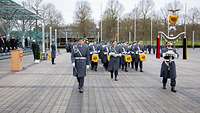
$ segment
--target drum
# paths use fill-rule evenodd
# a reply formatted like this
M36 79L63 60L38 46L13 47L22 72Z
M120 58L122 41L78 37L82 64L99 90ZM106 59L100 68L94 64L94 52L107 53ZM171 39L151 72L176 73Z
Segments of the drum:
M111 56L109 55L107 55L107 60L110 61Z
M125 55L125 58L124 56L125 60L126 63L131 63L132 62L132 58L131 55Z
M92 57L92 62L98 63L97 62L99 61L99 57L98 54L93 54Z
M147 57L148 56L144 53L143 53L141 54L140 55L140 61L146 61Z

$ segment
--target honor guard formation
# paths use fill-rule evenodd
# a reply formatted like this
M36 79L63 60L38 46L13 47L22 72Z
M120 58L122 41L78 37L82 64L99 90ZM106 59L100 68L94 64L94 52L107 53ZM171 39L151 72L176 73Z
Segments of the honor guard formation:
M130 71L128 70L133 70L143 72L143 61L144 63L146 59L147 61L147 53L148 49L145 46L142 41L131 43L126 42L118 43L116 41L106 42L108 43L101 42L103 43L90 42L88 43L86 39L82 38L81 37L79 41L72 44L68 44L66 47L67 52L71 52L71 57L73 68L73 75L78 78L77 79L79 84L78 88L80 93L83 93L84 79L86 75L87 71L88 68L92 71L98 71L98 66L102 65L106 71L110 73L111 79L114 79L114 81L118 81L119 77L119 70L126 72Z
M97 0L0 0L0 113L200 113L200 59L199 55L200 51L200 6L200 0L128 0ZM70 18L74 15L72 20Z

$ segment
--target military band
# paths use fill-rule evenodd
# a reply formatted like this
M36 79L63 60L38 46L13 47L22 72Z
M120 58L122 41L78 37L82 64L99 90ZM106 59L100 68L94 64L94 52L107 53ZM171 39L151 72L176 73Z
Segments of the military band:
M147 59L147 53L144 45L142 41L136 42L134 42L130 44L126 42L122 43L118 43L115 41L104 43L89 42L87 45L83 39L80 39L78 43L74 43L71 50L71 56L73 68L73 75L78 78L77 79L79 84L78 88L80 93L83 93L84 79L87 73L86 74L87 70L88 69L90 64L90 69L94 71L98 71L98 65L102 66L106 69L104 70L110 73L110 78L114 80L114 81L118 81L121 70L126 72L130 71L133 72L134 70L137 71L143 72L143 64ZM172 43L167 43L167 46L161 50L163 58L164 59L161 66L161 70L160 77L162 77L163 89L166 89L167 80L171 78L171 90L172 92L176 92L175 85L176 87L176 66L174 60L178 55L175 50L175 49L172 48Z

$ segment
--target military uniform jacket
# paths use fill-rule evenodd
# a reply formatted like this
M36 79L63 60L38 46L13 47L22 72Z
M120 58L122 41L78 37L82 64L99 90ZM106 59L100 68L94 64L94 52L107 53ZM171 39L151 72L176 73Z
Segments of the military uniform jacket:
M169 63L168 63L165 61L163 61L161 67L160 77L168 78L175 79L177 75L176 74L176 66L174 61L172 61ZM163 52L164 53L168 51L168 50L166 47ZM176 53L175 49L174 52Z
M91 55L95 53L98 53L98 50L96 45L93 45L89 46L89 51Z
M72 49L71 57L72 63L75 63L75 67L73 69L73 75L77 77L82 77L86 76L86 65L89 65L90 63L90 59L89 50L87 45L83 45L77 44L79 45L74 45Z
M108 54L104 54L105 53L109 53L109 47L107 46L106 45L103 49L103 55L102 61L103 63L107 63L108 62L107 55Z
M129 51L128 48L129 47L123 46L120 47L120 52L122 55L120 59L120 64L125 64L125 56L123 55L127 55Z
M119 69L120 61L120 57L115 57L111 55L109 64L108 65L108 71L117 71ZM109 49L109 53L121 54L120 53L120 48L118 47L112 48L114 47L110 47Z

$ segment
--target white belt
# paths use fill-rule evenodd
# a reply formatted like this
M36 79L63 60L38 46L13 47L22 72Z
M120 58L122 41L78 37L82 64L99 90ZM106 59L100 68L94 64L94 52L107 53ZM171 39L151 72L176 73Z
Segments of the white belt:
M75 57L75 60L82 60L86 59L86 57Z
M163 60L166 62L171 62L175 60L165 60L167 59Z

